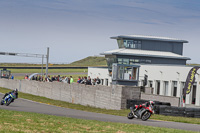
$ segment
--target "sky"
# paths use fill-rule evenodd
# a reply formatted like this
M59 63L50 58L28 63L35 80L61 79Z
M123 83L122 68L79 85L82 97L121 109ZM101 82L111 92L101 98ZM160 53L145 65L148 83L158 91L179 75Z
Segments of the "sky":
M200 0L127 0L0 0L0 52L28 53L35 54L46 54L48 46L50 50L50 54L49 63L68 63L82 59L91 56L99 55L100 53L118 48L117 41L109 38L113 36L126 35L149 35L182 39L190 42L184 44L183 55L192 59L188 63L200 63L200 56L197 55L200 53L199 37L200 33ZM0 55L0 63L8 62L11 63L41 63L42 59L40 58L34 58Z

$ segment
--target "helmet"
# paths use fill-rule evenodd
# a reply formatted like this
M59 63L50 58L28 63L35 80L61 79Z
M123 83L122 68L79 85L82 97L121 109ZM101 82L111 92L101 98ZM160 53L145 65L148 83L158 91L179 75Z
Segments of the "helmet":
M153 101L149 101L150 104L153 105L156 103Z
M16 92L18 92L18 89L13 90Z

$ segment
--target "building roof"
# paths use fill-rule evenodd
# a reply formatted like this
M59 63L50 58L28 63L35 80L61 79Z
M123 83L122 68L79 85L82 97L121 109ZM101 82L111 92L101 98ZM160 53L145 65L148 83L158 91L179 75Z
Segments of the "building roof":
M124 39L122 38L131 39L135 39L150 40L160 41L175 42L188 43L188 41L180 39L175 38L161 37L155 36L151 36L137 35L121 35L119 36L111 37L111 39Z
M107 51L99 54L106 55L127 55L138 56L153 57L168 58L181 59L190 60L190 58L177 54L171 52L159 51L142 50L138 49L130 49L120 48L122 49L117 49L109 51Z

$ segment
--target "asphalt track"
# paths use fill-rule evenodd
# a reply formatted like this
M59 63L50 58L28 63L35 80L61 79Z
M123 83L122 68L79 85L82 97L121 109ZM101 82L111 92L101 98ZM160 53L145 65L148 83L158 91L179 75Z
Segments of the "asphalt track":
M143 121L138 119L129 120L126 116L118 116L103 114L88 112L77 110L59 107L54 106L41 103L34 102L29 100L18 98L20 99L16 99L14 103L12 103L8 106L2 105L1 104L0 109L4 109L11 110L28 112L32 112L44 114L60 116L67 117L82 119L93 120L95 120L107 122L116 122L120 123L137 124L151 126L158 127L162 127L178 129L187 130L196 131L200 132L200 125L195 124L191 124L175 122L158 121L154 120ZM0 98L4 95L0 94Z

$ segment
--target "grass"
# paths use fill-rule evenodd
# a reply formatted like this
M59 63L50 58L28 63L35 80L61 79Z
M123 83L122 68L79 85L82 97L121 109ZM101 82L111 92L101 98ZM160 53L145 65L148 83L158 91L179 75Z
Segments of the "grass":
M79 73L77 72L83 73L84 72L88 72L88 69L48 69L48 73ZM10 73L41 73L41 69L6 69L9 70L12 72ZM43 73L45 73L45 70L43 70Z
M90 56L88 57L78 61L76 61L70 64L70 65L81 66L107 66L106 58L104 57L98 57Z
M0 132L4 133L29 132L41 132L48 133L52 132L61 133L73 133L84 132L82 133L92 132L103 133L101 132L118 133L131 133L129 132L136 133L156 133L160 132L175 133L192 133L192 131L187 131L174 129L155 127L146 126L133 124L113 123L111 122L104 122L92 120L87 120L71 118L56 116L42 114L25 112L12 111L0 109L0 117L1 115L0 124Z
M74 104L62 101L54 100L47 98L33 95L25 93L19 92L19 97L22 98L27 99L38 102L44 103L61 107L74 109L86 111L90 112L94 112L99 113L108 114L122 116L126 117L129 112L129 110L128 109L120 110L110 110L98 108L93 107L89 106L85 106L77 104ZM160 115L154 114L156 115L152 115L151 119L158 120L168 121L179 122L195 124L200 124L200 118L192 118L180 117L168 116ZM0 87L0 91L1 93L5 93L10 91L9 89L3 88Z

